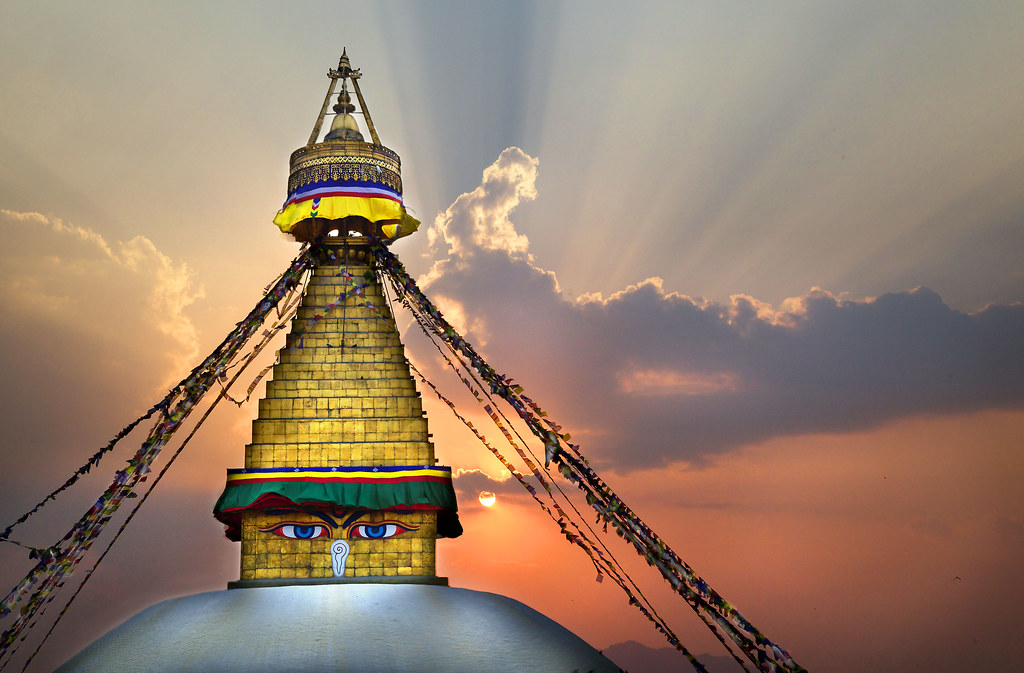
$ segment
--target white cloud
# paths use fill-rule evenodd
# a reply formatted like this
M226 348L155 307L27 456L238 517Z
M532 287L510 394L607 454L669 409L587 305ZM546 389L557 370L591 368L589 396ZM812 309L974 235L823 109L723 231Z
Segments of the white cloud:
M535 199L537 194L535 185L538 161L518 148L511 147L503 151L496 162L484 170L482 184L471 192L462 194L445 212L438 215L428 233L428 240L432 248L458 258L470 258L476 250L502 250L514 258L526 257L529 243L526 236L517 233L510 219L511 212L523 201Z
M12 221L47 227L56 232L66 234L85 242L91 244L100 250L107 257L114 258L112 251L102 236L96 232L71 224L66 223L58 218L52 218L36 212L18 212L0 208L0 214Z
M176 359L183 371L192 365L199 351L197 329L185 313L186 307L205 296L203 287L194 288L194 271L184 262L176 263L163 253L146 237L136 236L126 243L118 243L119 254L114 256L114 260L128 269L144 277L148 276L151 283L150 303L147 315L157 328L182 346L182 351Z
M176 262L158 249L151 240L141 235L112 245L98 232L36 212L22 212L0 209L0 220L8 224L7 235L13 235L13 228L24 224L58 234L58 241L72 245L57 246L50 238L18 250L19 270L6 273L5 284L22 310L45 313L65 324L73 322L82 329L103 330L115 323L111 330L126 329L125 325L111 316L101 320L105 308L112 313L132 311L139 305L147 323L171 340L175 346L172 353L173 369L167 376L175 380L190 369L198 353L199 342L196 326L186 313L186 308L204 296L204 289L195 285L194 272L185 262ZM133 297L138 292L145 294L137 300Z
M1024 305L994 305L971 315L952 309L934 292L924 287L855 300L816 287L775 307L748 295L734 295L728 304L699 300L666 289L661 278L651 278L605 297L593 292L574 300L561 295L553 272L536 267L528 253L529 240L516 232L510 215L521 202L536 195L537 160L512 147L485 171L481 186L458 198L435 223L431 240L448 254L436 263L424 284L428 295L444 297L470 342L479 346L492 366L522 383L529 394L576 436L593 459L626 468L680 460L689 461L779 435L862 430L899 417L1024 406Z

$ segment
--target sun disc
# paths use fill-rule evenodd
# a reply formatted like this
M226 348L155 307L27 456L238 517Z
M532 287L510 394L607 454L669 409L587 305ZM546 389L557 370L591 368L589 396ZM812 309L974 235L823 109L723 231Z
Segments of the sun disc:
M485 507L490 507L494 505L496 501L496 496L494 493L487 491L481 491L479 494L478 499L481 505Z

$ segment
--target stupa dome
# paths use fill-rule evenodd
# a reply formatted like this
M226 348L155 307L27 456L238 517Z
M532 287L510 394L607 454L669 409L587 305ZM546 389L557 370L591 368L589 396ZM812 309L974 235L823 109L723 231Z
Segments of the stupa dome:
M231 589L176 598L151 606L101 637L58 669L58 673L125 673L138 671L188 673L513 673L620 672L619 668L577 636L544 615L513 599L490 593L426 584L343 583Z

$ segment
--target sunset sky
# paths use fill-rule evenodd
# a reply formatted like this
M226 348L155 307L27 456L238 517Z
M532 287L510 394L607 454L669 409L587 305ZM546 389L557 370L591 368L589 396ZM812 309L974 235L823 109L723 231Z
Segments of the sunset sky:
M213 349L298 251L270 222L285 197L289 153L306 142L342 47L347 47L381 140L401 155L406 202L424 226L392 248L452 322L498 371L512 376L579 442L605 480L713 587L810 671L1010 671L1024 656L1024 488L1024 2L961 3L925 1L470 2L40 2L0 4L0 507L3 527L54 488ZM631 640L656 649L666 644L513 483L501 481L500 465L424 391L440 462L469 472L457 481L466 536L439 544L439 572L457 586L506 594L538 609L602 649ZM240 467L256 404L222 409L190 445L58 628L34 670L47 671L121 621L166 597L219 589L238 577L238 549L210 514L229 467ZM137 441L13 536L36 547L52 544L94 500ZM725 654L689 610L616 539L618 554L694 653ZM458 390L418 333L404 333L409 355L443 390ZM30 566L21 549L1 545L4 593ZM481 489L498 493L495 507L484 509L474 499ZM485 414L466 408L482 428Z

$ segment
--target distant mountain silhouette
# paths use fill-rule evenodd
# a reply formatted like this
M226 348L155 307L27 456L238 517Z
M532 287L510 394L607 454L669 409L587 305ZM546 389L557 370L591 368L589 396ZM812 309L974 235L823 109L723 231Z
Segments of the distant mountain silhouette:
M651 648L631 640L609 646L602 651L605 656L629 673L680 673L681 671L694 670L681 653L671 647ZM726 654L714 655L703 653L695 656L705 667L709 673L742 673L742 670L732 657Z

